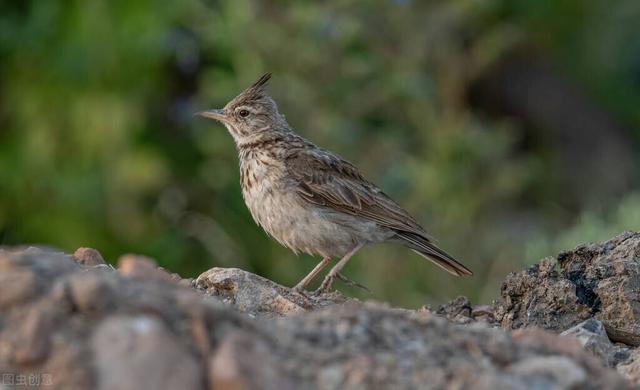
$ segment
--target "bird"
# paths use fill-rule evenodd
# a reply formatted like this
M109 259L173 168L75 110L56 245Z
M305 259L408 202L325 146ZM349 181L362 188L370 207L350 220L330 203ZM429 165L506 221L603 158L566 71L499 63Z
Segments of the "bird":
M310 282L334 259L339 259L326 275L315 294L329 293L336 279L362 287L340 273L352 256L365 246L385 242L397 243L405 246L452 274L459 276L472 275L470 270L436 245L433 239L413 217L373 183L366 179L356 166L335 153L318 146L294 132L266 89L272 73L266 73L222 108L205 110L195 114L222 123L233 138L239 157L242 196L255 222L278 242L296 253L302 252L321 256L322 260L295 286L293 290L303 293Z

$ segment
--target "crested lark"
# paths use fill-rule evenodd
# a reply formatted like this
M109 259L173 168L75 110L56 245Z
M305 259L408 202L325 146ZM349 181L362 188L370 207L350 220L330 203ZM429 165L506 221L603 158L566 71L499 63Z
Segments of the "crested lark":
M472 275L471 271L435 245L422 227L402 208L373 184L365 179L354 165L335 154L318 146L296 134L278 110L275 101L264 91L271 74L266 74L232 100L222 109L212 109L197 114L222 122L235 141L239 153L241 186L244 199L254 219L268 234L293 251L321 255L324 259L294 288L300 292L334 258L341 258L325 277L317 292L329 292L336 277L352 283L339 273L353 254L366 245L382 242L394 242L402 244L454 275Z

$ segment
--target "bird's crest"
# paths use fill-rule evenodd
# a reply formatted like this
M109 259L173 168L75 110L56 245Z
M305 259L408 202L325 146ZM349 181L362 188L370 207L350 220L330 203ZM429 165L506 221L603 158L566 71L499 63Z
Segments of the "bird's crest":
M266 73L263 75L249 87L242 92L235 98L231 102L232 105L245 104L249 102L259 100L266 96L266 87L271 77L271 73Z

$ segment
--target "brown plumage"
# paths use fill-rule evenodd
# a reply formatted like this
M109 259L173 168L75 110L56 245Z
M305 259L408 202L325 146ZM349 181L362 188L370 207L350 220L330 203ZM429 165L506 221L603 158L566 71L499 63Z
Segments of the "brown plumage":
M342 258L328 273L319 289L320 292L329 291L336 277L353 284L339 272L352 255L365 245L387 241L401 243L452 274L459 275L472 275L471 271L435 245L427 233L409 214L377 187L365 179L354 165L335 154L319 147L294 133L283 116L278 111L276 102L264 91L271 74L266 74L221 109L203 111L199 115L220 121L226 126L236 143L240 158L241 185L244 199L255 220L267 233L292 250L321 255L324 259L295 287L301 291L334 257Z

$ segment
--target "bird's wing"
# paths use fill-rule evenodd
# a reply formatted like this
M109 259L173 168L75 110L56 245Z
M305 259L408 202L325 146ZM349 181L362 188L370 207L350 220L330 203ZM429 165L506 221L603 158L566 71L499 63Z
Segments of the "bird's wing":
M418 223L402 208L373 184L365 180L355 166L330 152L319 148L293 149L286 159L286 166L289 174L299 195L308 202L359 217L395 231L397 238L407 246L454 275L472 275L471 271L448 254L437 247Z
M319 147L293 150L286 158L286 165L290 178L294 179L294 184L299 195L308 202L329 208L375 222L381 226L396 230L414 233L427 237L426 233L422 228L406 211L374 185L365 179L354 165L332 153Z

